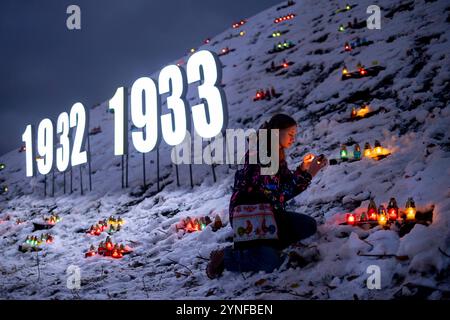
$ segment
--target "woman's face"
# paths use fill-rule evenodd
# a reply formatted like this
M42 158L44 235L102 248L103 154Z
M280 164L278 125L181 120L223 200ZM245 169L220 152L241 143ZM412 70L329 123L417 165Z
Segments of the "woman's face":
M285 129L281 129L279 133L280 143L280 147L287 149L287 148L291 147L294 142L295 142L295 138L297 133L297 126L293 126Z

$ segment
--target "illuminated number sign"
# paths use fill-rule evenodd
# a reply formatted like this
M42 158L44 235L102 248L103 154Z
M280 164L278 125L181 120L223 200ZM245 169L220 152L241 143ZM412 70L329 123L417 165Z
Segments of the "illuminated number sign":
M191 107L193 124L198 135L204 138L212 138L221 132L226 125L227 117L225 97L223 91L220 87L221 79L221 72L220 63L215 55L211 52L202 49L191 56L187 63L187 72L175 65L170 65L162 69L157 82L148 77L139 78L133 84L131 89L130 106L131 122L138 130L132 132L132 141L136 150L141 153L147 153L153 150L158 146L161 136L168 145L173 146L180 144L185 138L186 132L190 130L190 119L187 106L186 96L188 84L200 83L198 87L198 96L203 102ZM115 129L114 148L114 155L123 155L128 153L128 139L126 127L128 125L125 87L117 88L115 95L109 102L109 108L114 110L114 125ZM160 116L161 112L160 95L170 94L167 98L167 108L172 112Z
M161 70L157 82L149 77L143 77L136 80L131 87L130 106L128 106L128 93L126 87L119 87L109 102L109 109L114 110L114 156L129 154L128 139L128 113L130 112L132 123L136 129L131 134L132 142L135 149L141 153L148 153L155 149L162 139L170 146L175 146L183 142L186 132L190 131L191 116L195 130L200 137L209 139L218 135L225 127L227 123L227 108L224 92L220 86L222 78L220 62L215 54L209 51L203 50L197 52L191 56L187 63L186 70L176 65L169 65ZM55 125L50 119L45 119L40 122L37 129L37 141L35 146L33 138L35 134L33 125L28 125L22 137L26 147L26 175L30 177L36 174L35 166L40 174L45 175L52 171L55 167L60 173L66 171L69 167L85 164L88 160L89 155L84 148L88 126L88 117L84 106L80 103L75 103L69 114L65 112L60 114ZM186 96L188 89L188 85L198 84L196 93L201 103L191 106L191 112L189 112ZM166 95L168 113L162 115L161 108L161 95Z
M35 176L36 172L35 167L35 160L37 164L37 170L40 174L45 175L52 171L55 167L55 162L58 171L62 172L66 171L70 164L72 167L87 163L88 155L86 150L82 151L84 147L87 131L87 115L84 106L80 103L75 103L72 107L70 114L63 112L58 117L56 127L50 119L43 119L38 126L36 147L33 142L34 128L32 125L28 125L22 137L26 150L26 175L29 177ZM55 159L55 146L56 148L56 162ZM35 156L37 150L37 156Z

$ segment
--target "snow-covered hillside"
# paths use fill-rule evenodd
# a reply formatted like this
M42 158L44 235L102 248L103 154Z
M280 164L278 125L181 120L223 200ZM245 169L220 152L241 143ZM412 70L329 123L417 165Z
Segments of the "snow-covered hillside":
M292 115L299 123L298 142L290 153L289 165L294 168L306 152L323 153L330 158L338 158L341 144L354 140L362 147L377 140L392 151L392 155L380 161L369 159L327 167L315 178L308 189L289 203L290 209L317 218L320 232L297 247L285 250L298 252L308 263L302 267L285 264L273 273L226 273L216 281L206 278L205 269L210 251L231 244L232 230L228 225L214 233L209 226L202 231L183 235L175 231L175 224L187 216L219 215L226 225L228 221L228 204L236 167L216 166L217 182L213 181L211 166L193 165L194 189L190 187L188 165L180 166L180 186L177 185L168 147L162 143L160 150L160 193L156 184L156 152L146 156L147 189L142 191L142 156L133 150L130 156L129 189L121 189L121 159L113 156L113 114L107 112L107 102L90 109L90 128L101 126L102 132L91 137L93 191L80 195L78 169L74 170L74 194L63 194L63 176L56 174L55 197L43 197L43 177L25 178L25 155L15 150L0 157L6 168L0 172L0 186L7 186L10 191L0 196L0 299L234 299L383 299L417 297L434 299L449 298L450 288L450 129L450 6L447 0L357 1L350 11L335 13L337 9L345 7L345 1L297 0L295 5L277 11L275 6L247 19L247 23L237 29L230 28L198 48L219 52L226 47L236 50L220 57L223 65L223 82L229 109L229 128L257 128L273 114L281 112ZM409 197L413 197L419 210L433 210L433 221L430 227L418 224L402 238L396 230L383 230L379 227L368 230L342 225L345 213L367 207L370 197L378 204L385 204L394 196L402 208ZM85 235L82 230L111 215L121 216L126 222L122 229L112 236L113 241L130 245L135 251L121 259L84 258L85 250L106 238L106 234L96 237ZM18 247L29 234L41 235L39 231L33 232L33 222L40 222L50 211L59 213L63 220L49 231L55 236L55 241L38 253L20 253ZM346 23L367 19L366 8L373 3L382 8L381 30L349 29ZM344 64L351 72L359 62L369 68L373 63L384 68L377 76L358 79L340 80ZM381 271L381 290L369 290L366 285L368 265L378 265ZM68 290L66 270L72 264L81 269L81 290ZM380 112L357 121L349 121L351 108L367 104ZM257 89L272 87L283 95L269 101L252 101ZM344 42L351 42L357 37L364 38L372 44L344 52ZM284 59L295 63L281 73L266 73L273 60L278 66ZM285 40L294 43L294 47L279 53L269 54L274 45ZM293 19L275 25L273 19L292 13L296 15ZM269 37L276 30L289 31L278 38ZM86 189L87 178L85 166L83 180ZM167 64L188 60L186 56ZM344 32L337 31L341 24L347 28Z

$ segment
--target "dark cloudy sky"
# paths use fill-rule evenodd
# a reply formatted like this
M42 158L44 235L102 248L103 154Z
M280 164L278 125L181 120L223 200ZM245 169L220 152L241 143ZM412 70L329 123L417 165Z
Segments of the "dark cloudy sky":
M91 0L0 0L0 155L20 147L22 134L27 124L36 124L45 117L55 119L60 112L69 111L74 102L81 101L88 107L111 98L118 86L131 84L137 78L157 71L167 63L181 57L192 47L198 46L206 37L212 37L230 27L233 21L251 16L269 7L285 1L276 0ZM69 31L66 27L66 9L71 3L81 7L81 31Z

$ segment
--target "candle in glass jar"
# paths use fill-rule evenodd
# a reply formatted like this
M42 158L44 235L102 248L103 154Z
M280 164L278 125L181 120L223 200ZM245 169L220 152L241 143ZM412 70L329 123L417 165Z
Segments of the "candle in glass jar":
M406 203L405 209L406 211L406 220L415 220L416 214L415 202L414 202L413 198L409 197Z

